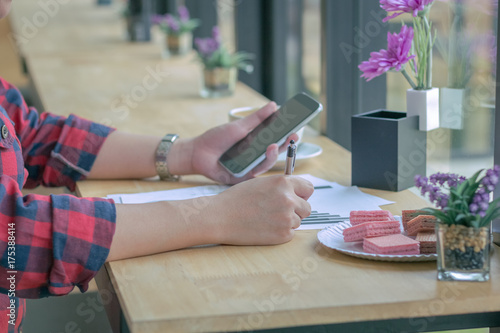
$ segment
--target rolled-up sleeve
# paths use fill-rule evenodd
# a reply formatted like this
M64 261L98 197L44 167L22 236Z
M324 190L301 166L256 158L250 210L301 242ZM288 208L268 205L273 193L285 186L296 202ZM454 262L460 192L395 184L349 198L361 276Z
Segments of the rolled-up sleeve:
M0 245L3 254L1 266L12 271L16 271L16 297L37 298L46 296L67 294L76 286L82 291L87 290L89 282L104 263L108 255L115 228L116 213L114 203L110 200L95 198L79 198L69 195L59 195L43 196L31 194L23 197L18 191L12 181L2 179L0 186L1 216L2 239ZM8 239L5 235L14 235L15 241L13 251L8 251ZM7 280L3 279L0 282L0 290L6 293L8 289Z
M23 185L33 187L39 184L50 186L66 186L73 190L76 181L84 179L88 174L103 143L113 129L75 116L63 117L47 113L38 114L36 110L28 107L17 89L0 78L0 126L3 132L0 142L0 272L15 271L16 297L31 298L66 294L76 286L85 292L89 282L106 260L115 230L116 210L113 200L98 198L80 198L70 195L55 195L47 196L32 194L24 196L21 191ZM0 279L0 293L8 294L10 283L7 279Z
M27 106L18 89L4 81L0 77L0 104L6 111L9 117L13 121L16 133L21 145L25 167L29 173L28 178L24 187L32 188L42 184L46 186L65 186L74 191L76 181L85 179L91 168L102 145L108 136L114 129L79 117L75 115L64 117L45 112L40 114L36 109Z

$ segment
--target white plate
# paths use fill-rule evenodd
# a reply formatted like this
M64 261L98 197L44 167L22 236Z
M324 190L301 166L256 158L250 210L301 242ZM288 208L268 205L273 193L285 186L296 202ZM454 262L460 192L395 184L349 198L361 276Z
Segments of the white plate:
M296 165L301 160L311 158L320 155L322 152L322 148L315 144L304 142L300 142L297 148L296 159ZM273 167L273 169L283 169L285 166L286 155L286 151L279 155L276 163Z
M342 230L352 226L349 222L340 222L326 228L318 232L317 236L319 241L324 245L328 247L349 255L360 258L373 260L384 261L411 262L409 261L432 261L436 260L437 254L402 255L387 255L367 253L363 251L363 241L353 242L344 242Z

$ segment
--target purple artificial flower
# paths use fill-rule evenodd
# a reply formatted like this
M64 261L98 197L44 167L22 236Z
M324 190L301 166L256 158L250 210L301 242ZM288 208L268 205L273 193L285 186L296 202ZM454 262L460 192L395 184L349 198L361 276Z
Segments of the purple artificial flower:
M449 196L443 193L441 193L440 197L437 202L436 205L442 209L443 209L448 206L448 202Z
M441 189L437 186L433 186L426 177L421 176L417 175L414 179L416 187L421 189L422 196L428 195L431 202L442 209L446 207L448 203L449 196L441 191ZM435 178L433 174L430 178Z
M165 17L165 21L170 29L175 32L177 32L180 30L180 26L179 23L176 18L169 14L166 14Z
M194 42L197 49L200 55L205 58L209 58L217 49L213 39L211 38L195 38Z
M406 63L415 57L415 55L409 56L413 39L414 33L412 28L405 25L403 25L399 33L392 34L388 32L387 38L388 42L387 50L382 49L378 52L372 52L370 55L370 59L361 63L358 67L363 73L360 77L364 77L369 81L392 69L400 71Z
M478 205L476 204L478 203L473 203L469 205L469 211L474 214L477 213L477 212L479 209Z
M218 26L214 26L212 30L212 36L215 41L220 45L221 41L221 37L220 30Z
M445 213L452 212L455 216L448 216L453 219L460 219L463 223L471 220L478 221L477 219L486 217L491 204L490 201L492 192L500 181L500 166L495 165L492 169L487 170L482 178L469 181L468 187L462 188L457 187L468 179L464 177L451 173L435 173L428 178L418 175L414 179L416 187L420 189L422 196L428 195L429 200ZM448 186L448 190L454 188L455 194L454 200L448 207L449 195L442 192L442 189L446 189ZM477 188L471 199L470 194L470 185ZM494 207L495 209L488 214L498 214L498 207ZM451 224L458 221L452 220ZM480 221L480 223L485 223L485 221ZM467 205L462 204L467 202Z
M154 25L158 25L162 23L164 20L164 16L162 15L154 14L156 15L152 15L151 19L151 23Z
M179 18L181 22L186 22L190 19L190 15L188 10L186 6L180 6L178 9Z
M438 184L443 187L446 183L449 187L455 187L460 184L464 182L466 178L453 173L441 173L439 172L430 176L430 182L435 185Z
M420 188L426 185L428 181L427 177L422 176L420 175L416 175L414 178L415 186L418 188Z
M221 44L221 38L219 29L216 25L212 30L212 38L208 37L209 38L195 38L195 45L200 55L204 58L208 58L216 51L220 48Z
M425 7L433 3L434 0L380 0L380 7L388 12L394 12L393 14L383 19L383 23L402 14L407 13L412 13L413 17L417 16L419 11L424 11Z
M490 199L490 195L494 190L499 181L500 167L496 164L492 169L488 169L485 175L480 182L480 186L476 192L472 200L472 204L468 207L471 213L478 213L483 218L489 206Z

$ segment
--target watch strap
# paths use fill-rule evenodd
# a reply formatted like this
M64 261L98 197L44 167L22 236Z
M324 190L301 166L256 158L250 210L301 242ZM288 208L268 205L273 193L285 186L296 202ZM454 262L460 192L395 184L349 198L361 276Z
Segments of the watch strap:
M155 158L155 165L157 173L161 180L165 180L176 181L181 177L174 175L172 175L169 171L167 163L167 157L172 145L179 136L175 134L166 134L162 139L157 148Z

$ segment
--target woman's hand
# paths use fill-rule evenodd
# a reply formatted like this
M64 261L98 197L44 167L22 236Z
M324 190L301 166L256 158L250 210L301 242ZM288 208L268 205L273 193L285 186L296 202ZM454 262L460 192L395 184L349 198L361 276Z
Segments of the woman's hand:
M290 241L294 234L294 230L300 226L302 219L309 216L311 212L311 206L307 201L314 191L313 185L308 181L300 177L292 176L276 175L267 177L260 177L236 185L216 196L212 197L208 215L211 220L216 221L215 232L216 243L240 245L257 245L278 244Z
M196 138L184 140L179 140L179 144L174 144L168 158L169 171L174 174L186 174L191 173L204 175L221 183L232 184L238 183L252 178L268 170L274 165L277 160L279 153L286 149L286 143L280 147L276 144L272 144L267 147L266 154L266 159L243 177L239 178L233 176L218 163L220 156L235 143L244 137L253 129L274 112L277 108L275 102L270 102L261 109L246 117L211 129ZM284 142L288 142L292 139L297 140L297 135L293 134Z

